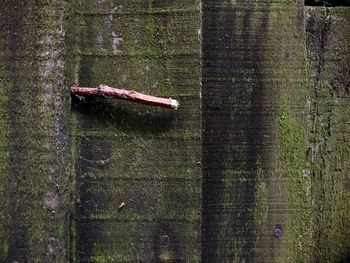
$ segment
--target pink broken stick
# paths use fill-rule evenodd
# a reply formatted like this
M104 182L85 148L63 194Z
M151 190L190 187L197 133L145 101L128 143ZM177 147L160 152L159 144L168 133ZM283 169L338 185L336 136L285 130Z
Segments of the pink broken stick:
M72 93L82 96L95 96L112 97L148 105L169 108L177 110L179 104L177 100L169 98L162 98L143 94L138 92L122 89L110 87L102 84L96 88L84 87L79 87L75 86L71 87Z

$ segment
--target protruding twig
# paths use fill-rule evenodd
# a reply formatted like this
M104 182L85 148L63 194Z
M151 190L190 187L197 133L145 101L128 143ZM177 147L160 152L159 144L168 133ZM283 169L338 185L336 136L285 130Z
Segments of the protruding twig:
M72 93L82 96L102 96L113 97L130 101L137 102L143 104L162 107L171 108L176 110L178 108L179 104L177 100L169 98L162 98L143 94L138 92L126 90L124 89L114 88L101 84L97 88L83 87L79 87L75 86L71 87Z
M118 207L118 210L120 210L125 206L126 206L127 203L123 202L121 202Z
M125 207L128 203L133 202L133 200L136 198L134 197L124 202L123 200L118 206L118 209L119 211Z

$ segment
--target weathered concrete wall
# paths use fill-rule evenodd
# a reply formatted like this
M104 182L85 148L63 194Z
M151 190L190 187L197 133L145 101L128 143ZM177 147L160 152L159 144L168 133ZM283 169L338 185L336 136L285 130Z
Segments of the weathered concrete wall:
M313 228L313 262L348 262L350 258L350 229L350 194L349 190L350 170L349 154L350 150L350 57L350 8L306 8L307 48L310 65L310 73L311 77L309 102L309 145L308 158L312 180Z
M68 229L69 203L69 170L68 127L70 104L69 90L64 83L64 19L65 1L2 1L0 11L0 167L0 197L1 201L0 218L0 262L67 262L69 233Z
M309 216L311 212L310 178L303 176L306 135L305 107L306 85L306 62L304 40L303 1L281 1L203 1L203 132L203 209L202 232L202 262L307 262L309 258L309 245L312 234L307 230L311 223ZM283 236L279 239L273 237L274 228L282 228Z
M103 1L89 0L77 5L75 11L75 32L77 44L77 65L74 83L85 86L96 86L103 83L113 86L133 89L148 94L179 99L180 105L179 111L174 111L107 99L76 102L72 112L77 123L72 135L76 144L76 204L75 248L71 260L81 262L198 262L200 257L201 182L200 163L200 93L201 74L200 59L200 1L118 1ZM122 202L127 204L122 210L117 208Z

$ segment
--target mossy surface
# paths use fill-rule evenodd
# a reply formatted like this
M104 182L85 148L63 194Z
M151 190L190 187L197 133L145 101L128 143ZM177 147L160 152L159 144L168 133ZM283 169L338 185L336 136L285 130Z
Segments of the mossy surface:
M349 89L350 81L350 36L349 32L350 18L350 10L346 8L306 8L307 26L307 48L310 65L311 81L309 103L310 108L309 115L309 145L308 158L312 180L313 232L313 247L312 254L314 262L346 262L350 260L349 249L350 200L349 189L349 133L350 107L349 109L350 95Z
M303 19L303 1L293 1L279 1L204 1L203 8L203 148L203 195L202 260L206 262L228 261L233 262L308 262L311 236L310 226L311 200L310 179L304 177L302 172L305 166L306 118L307 70L305 48L305 33ZM275 228L282 228L283 234L280 239L273 236Z
M94 87L102 83L112 86L131 89L151 95L176 98L181 103L178 111L155 108L128 102L105 99L78 101L74 104L72 113L78 124L72 135L79 144L78 160L76 166L76 255L74 259L79 262L157 262L172 262L176 261L197 262L200 256L200 167L198 163L200 159L200 42L198 34L200 28L199 1L121 1L117 4L113 1L87 1L76 7L78 42L76 47L79 58L74 81L78 85ZM165 245L160 242L163 235L168 235L170 242ZM118 208L124 202L125 206Z
M350 197L349 192L349 116L350 14L348 8L304 8L304 1L242 1L145 0L31 1L22 2L5 0L0 11L0 195L0 261L9 262L315 262L349 262ZM72 96L71 104L69 87L74 84L93 87L102 84L130 89L157 96L172 97L180 101L179 111L173 111L104 98L95 99ZM272 236L276 227L282 229L282 237Z
M275 241L275 249L271 250L273 262L308 262L310 258L310 249L312 240L311 221L311 180L307 173L307 164L305 158L307 139L307 111L306 102L308 87L307 63L305 49L305 35L303 1L297 1L297 3L291 3L287 1L281 1L281 7L276 3L271 5L271 9L275 11L275 15L271 17L269 25L277 35L270 34L267 41L269 43L266 54L266 62L272 68L266 67L269 85L276 85L276 95L277 99L275 121L276 140L274 157L275 161L275 183L270 185L271 192L270 199L273 203L274 210L271 227L282 229L283 235L278 239L273 237Z
M28 1L24 2L10 1L3 1L0 13L1 34L0 47L1 51L0 55L1 65L0 78L1 102L0 107L1 121L0 158L1 180L0 185L2 202L0 239L1 243L1 262L66 262L68 252L67 243L69 237L67 229L67 206L69 206L69 196L66 185L69 184L67 166L67 160L69 144L67 118L69 111L69 93L64 85L63 62L64 15L65 1Z
M310 254L312 242L311 193L311 178L305 161L306 139L306 133L305 124L291 112L288 106L282 105L277 116L278 120L278 155L280 163L279 170L280 179L285 182L284 190L285 194L287 213L286 212L287 219L283 229L287 240L282 251L285 262L307 262L311 259Z

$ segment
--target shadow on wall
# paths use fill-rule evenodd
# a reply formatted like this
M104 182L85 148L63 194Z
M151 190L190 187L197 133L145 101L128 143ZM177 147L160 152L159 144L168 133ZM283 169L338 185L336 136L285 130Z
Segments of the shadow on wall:
M95 122L100 122L104 125L108 124L112 125L125 132L129 132L132 131L138 134L146 133L159 134L168 131L172 129L173 122L176 116L174 112L166 109L153 108L143 105L133 105L133 110L128 106L132 103L119 100L111 101L114 99L102 98L91 98L72 95L72 110L79 112L80 114L87 115Z

